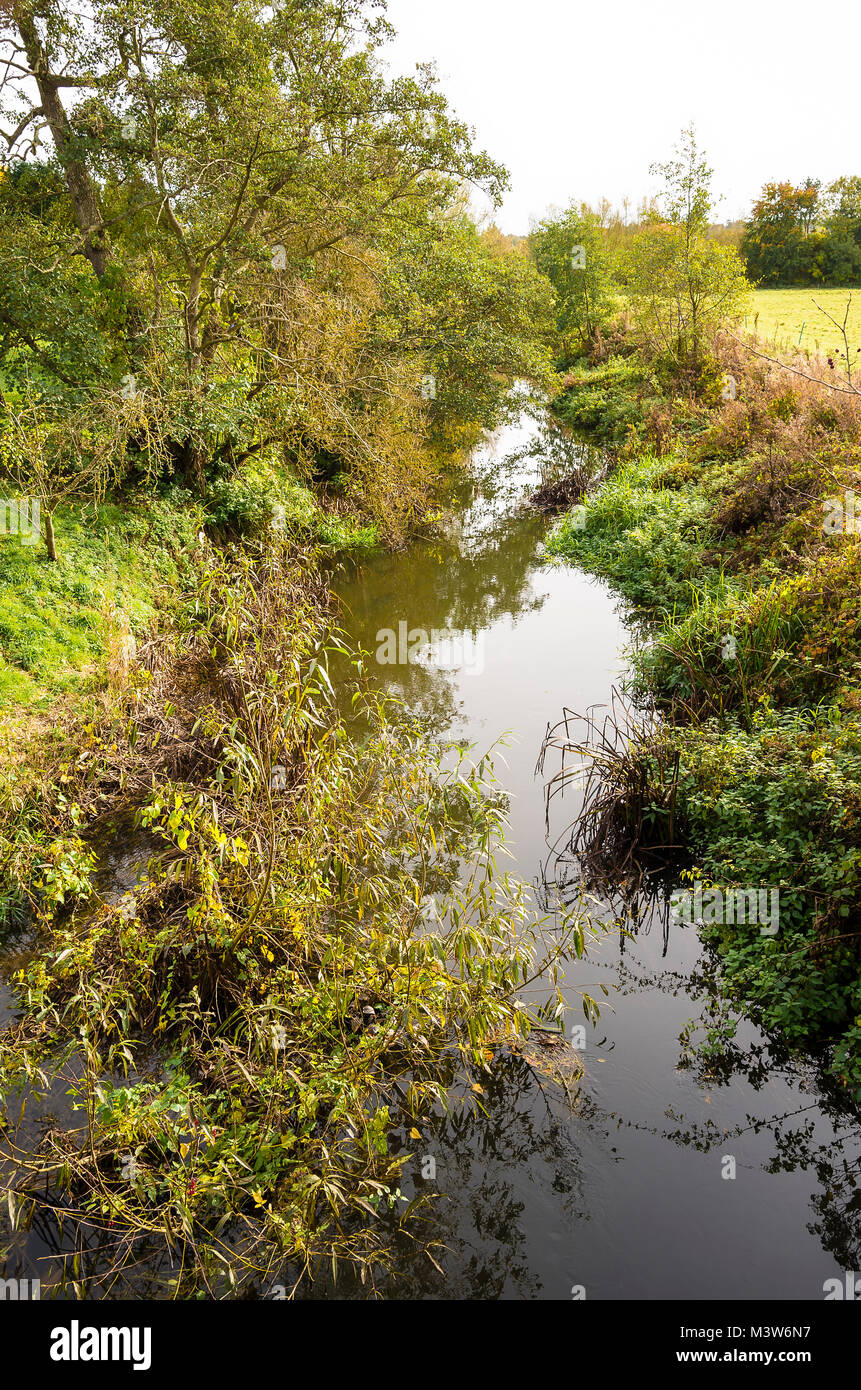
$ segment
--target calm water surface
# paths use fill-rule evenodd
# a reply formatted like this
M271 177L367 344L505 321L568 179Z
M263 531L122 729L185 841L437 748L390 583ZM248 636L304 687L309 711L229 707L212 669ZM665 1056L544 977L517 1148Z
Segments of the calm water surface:
M435 1223L444 1283L426 1259L405 1257L400 1296L569 1299L578 1284L590 1299L822 1299L822 1281L861 1264L861 1196L857 1121L825 1097L814 1066L788 1062L757 1030L742 1020L730 1051L708 1070L685 1050L680 1036L707 1023L720 1003L709 960L692 927L654 925L631 937L604 936L566 978L570 1023L584 1021L577 989L609 989L597 1029L588 1028L584 1078L569 1097L518 1057L499 1059L487 1090L487 1117L459 1105L426 1146L437 1162ZM473 634L456 669L367 663L372 677L427 717L433 733L475 745L475 757L505 738L495 769L510 798L509 866L526 884L538 885L547 852L543 780L534 771L546 728L570 711L605 704L626 670L625 649L631 638L612 590L573 568L550 565L541 556L547 523L522 505L538 481L540 455L522 456L541 439L541 423L526 413L478 452L471 498L448 535L340 572L336 582L348 631L372 655L382 629L464 630ZM570 821L576 802L558 805L554 835ZM736 1159L736 1179L722 1178L726 1155Z
M822 1090L815 1064L790 1063L743 1021L730 1048L708 1070L680 1040L722 1008L712 967L693 929L654 922L634 935L604 934L566 978L567 1027L583 1021L579 991L609 990L597 1029L587 1028L584 1078L566 1090L523 1056L500 1055L485 1086L483 1114L471 1093L453 1088L451 1110L417 1144L404 1135L403 1151L433 1156L437 1179L424 1180L415 1156L403 1171L406 1196L422 1185L438 1195L428 1221L442 1275L414 1244L398 1250L398 1282L377 1291L391 1298L570 1299L576 1285L591 1299L820 1299L824 1280L861 1267L861 1192L857 1120ZM381 629L469 631L461 665L444 672L431 665L367 666L373 678L426 718L431 735L472 745L476 758L504 739L495 770L510 799L509 866L532 890L539 911L541 875L548 854L543 783L534 770L546 729L569 711L605 704L626 670L628 631L612 591L574 568L547 564L540 553L547 523L523 505L537 482L546 441L540 420L526 414L479 450L468 494L448 535L337 574L347 630L372 655ZM0 1212L5 1277L55 1274L71 1247L41 1218L26 1238L13 1240ZM131 885L150 849L130 832L102 865L102 892L117 896ZM150 1255L139 1250L139 1297L169 1298L173 1271L157 1241ZM24 1122L34 1143L44 1123L75 1124L65 1084L59 1082ZM0 964L0 1013L13 1012L7 981L31 945L27 932L5 941ZM371 1288L318 1279L303 1296L369 1298ZM551 839L573 818L577 801L557 803ZM109 1231L92 1250L96 1270L114 1259ZM117 1287L95 1276L86 1297L117 1297ZM736 1159L736 1180L722 1178L725 1155Z

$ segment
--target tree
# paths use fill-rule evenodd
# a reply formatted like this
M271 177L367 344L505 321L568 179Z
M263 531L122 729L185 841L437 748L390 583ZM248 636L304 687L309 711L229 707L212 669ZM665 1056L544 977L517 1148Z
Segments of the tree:
M707 231L712 207L711 172L697 146L693 128L684 131L674 160L651 168L664 177L665 189L657 204L656 213L631 241L625 257L623 273L635 327L646 347L670 361L674 368L696 378L703 368L711 340L724 319L738 315L749 288L737 249L710 239Z
M550 281L556 296L556 336L561 345L564 360L569 361L585 348L601 326L606 324L617 303L612 272L613 260L608 238L603 225L608 212L594 211L583 203L578 207L572 204L566 211L547 217L531 230L529 241L531 254L539 271Z
M861 284L861 176L844 176L834 181L827 189L824 199L825 221L828 233L825 248L824 274L826 282L831 285L848 286Z
M404 243L428 293L455 304L440 276L461 274L470 255L477 284L491 267L478 238L460 237L457 254L441 253L458 241L449 224L465 184L479 185L498 203L506 173L485 154L472 150L468 131L449 111L429 69L392 80L381 67L377 51L389 31L372 0L283 0L274 8L243 0L92 0L71 12L58 0L15 0L2 32L9 75L3 98L10 167L43 168L43 149L64 190L50 226L27 207L22 177L15 189L15 266L40 292L3 301L7 352L19 365L42 353L45 390L118 395L126 378L145 383L149 427L129 437L126 448L134 463L151 437L167 444L171 470L199 492L253 454L278 449L299 462L334 455L347 473L396 477L406 435L463 406L447 395L428 413L417 394L429 347L408 326L373 327L400 314ZM506 340L490 320L471 366L473 384L529 367L533 353L523 334ZM495 263L496 288L481 310L509 323L525 285L522 257ZM63 367L73 331L82 339L74 372Z
M123 317L122 306L100 286L85 258L63 253L63 244L75 235L75 221L62 173L55 160L30 164L19 160L0 179L0 220L2 224L2 255L0 259L0 366L7 389L19 384L29 390L37 387L51 400L65 399L71 407L89 393L98 394L113 375Z
M674 152L677 157L662 165L656 163L650 166L650 175L662 178L664 186L656 201L654 216L660 221L680 227L683 231L686 245L692 245L697 237L703 235L708 226L713 205L711 182L713 174L697 144L695 129L691 125L683 130Z
M846 240L851 240L857 245L861 245L861 176L842 176L828 186L824 200L827 224L832 234Z
M820 224L822 213L819 182L809 178L799 187L787 182L765 184L745 226L741 248L750 277L763 285L822 283L826 275L826 256L827 236Z
M54 515L58 506L74 500L99 503L115 470L118 437L127 427L127 422L119 419L108 402L108 410L97 420L89 410L77 416L65 410L52 410L28 391L19 405L6 404L0 441L0 476L12 481L21 495L38 502L37 515L42 526L49 559L55 563L59 560L54 529Z

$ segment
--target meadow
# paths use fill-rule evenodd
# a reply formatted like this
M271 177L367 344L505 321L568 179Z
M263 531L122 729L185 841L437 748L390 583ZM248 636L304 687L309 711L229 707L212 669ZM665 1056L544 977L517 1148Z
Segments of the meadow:
M746 316L744 326L764 340L773 341L781 348L800 346L810 349L832 350L842 346L838 332L825 316L828 312L841 324L848 299L852 295L848 325L850 343L861 343L861 291L854 289L801 287L755 290L752 299L752 307Z

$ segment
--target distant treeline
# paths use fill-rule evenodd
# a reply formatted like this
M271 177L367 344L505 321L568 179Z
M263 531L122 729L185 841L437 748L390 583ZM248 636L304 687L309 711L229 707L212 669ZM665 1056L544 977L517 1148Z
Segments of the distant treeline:
M749 280L763 286L861 286L861 175L849 175L824 186L821 181L808 178L798 187L789 182L766 182L747 220L723 223L711 221L708 226L708 239L740 249ZM580 214L601 229L603 241L616 254L622 253L643 228L663 219L658 199L649 198L633 209L627 199L619 209L603 198L596 205L579 204ZM563 215L555 208L544 221L556 221ZM507 238L514 245L525 238Z
M750 279L765 286L826 285L843 286L861 284L861 176L841 177L824 189L819 180L807 179L798 187L789 182L766 183L746 223L740 246Z

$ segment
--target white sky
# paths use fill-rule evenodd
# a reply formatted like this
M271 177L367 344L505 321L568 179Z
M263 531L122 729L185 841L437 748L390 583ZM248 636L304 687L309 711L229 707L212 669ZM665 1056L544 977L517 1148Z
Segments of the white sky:
M818 5L794 0L618 0L414 0L389 0L388 15L399 35L388 56L394 70L410 72L417 61L435 60L443 89L457 115L475 129L477 143L508 167L513 187L497 220L505 232L522 233L553 204L629 196L634 210L641 197L656 190L648 165L670 158L679 132L693 118L700 144L714 170L713 190L724 197L715 214L722 221L745 216L765 180L819 178L826 184L841 174L861 173L861 123L857 114L861 9L856 0L834 0Z

